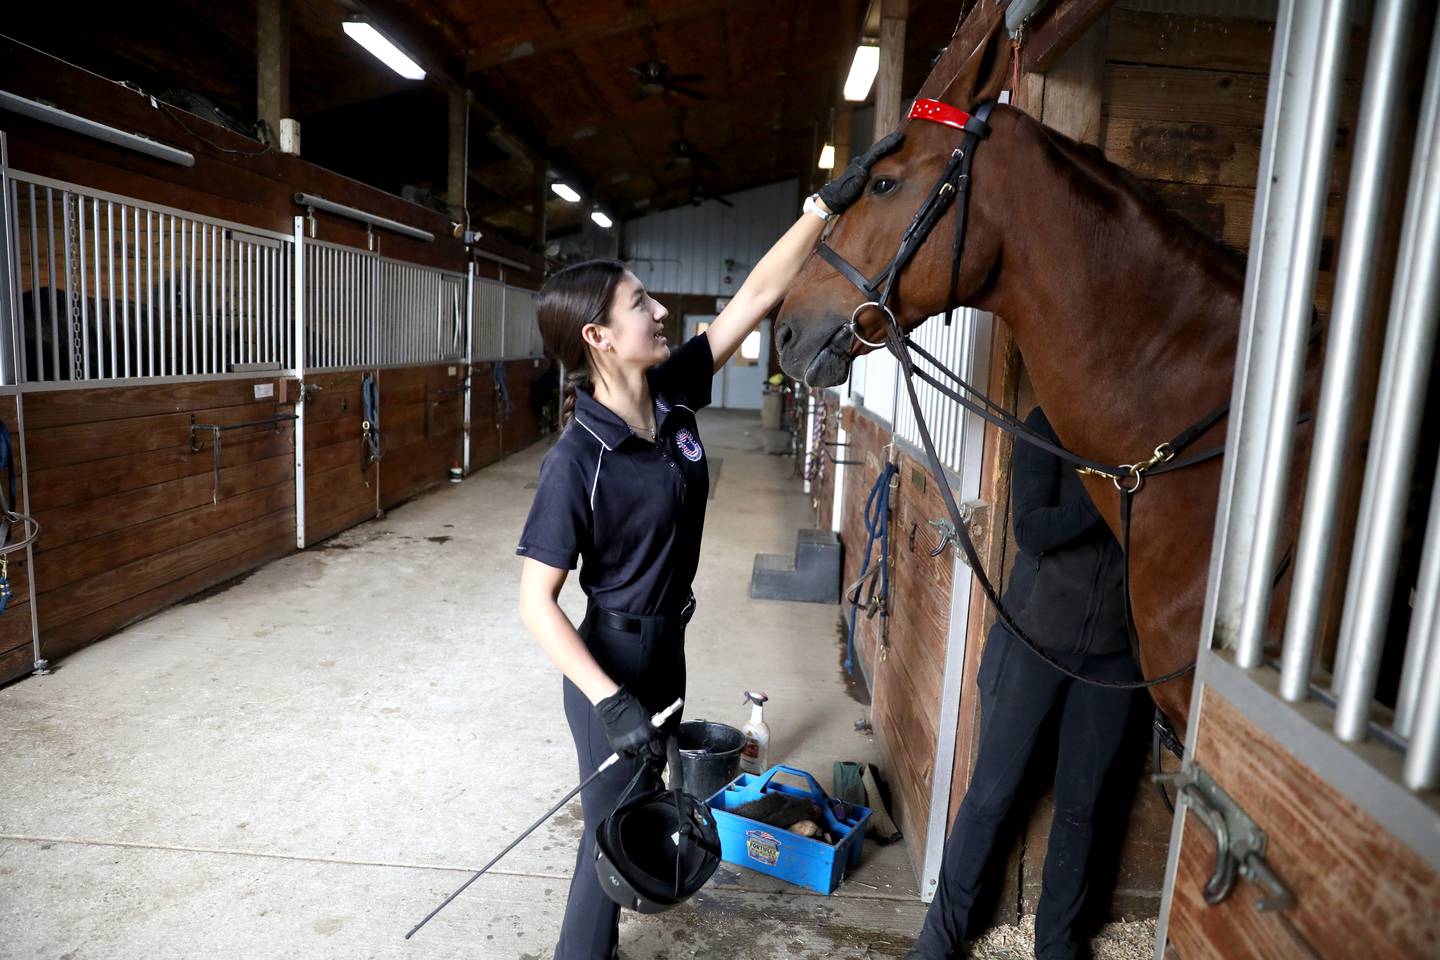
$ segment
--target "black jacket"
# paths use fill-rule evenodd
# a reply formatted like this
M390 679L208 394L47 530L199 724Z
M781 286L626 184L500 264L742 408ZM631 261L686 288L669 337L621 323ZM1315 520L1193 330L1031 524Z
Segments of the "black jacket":
M1024 441L1016 441L1013 458L1012 511L1018 553L1003 601L1020 628L1035 642L1058 653L1113 654L1129 650L1123 595L1124 555L1110 530L1101 518L1072 467L1050 453ZM1059 445L1059 440L1038 406L1026 417L1026 425Z

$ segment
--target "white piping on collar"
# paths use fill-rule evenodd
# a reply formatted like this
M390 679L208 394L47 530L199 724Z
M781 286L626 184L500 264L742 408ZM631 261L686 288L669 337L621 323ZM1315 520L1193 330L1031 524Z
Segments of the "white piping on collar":
M573 414L572 419L579 424L596 439L607 452L613 449L607 444L580 418L578 414ZM597 477L598 475L598 461L597 463Z
M596 490L598 486L598 478L603 457L605 450L610 449L607 447L600 452L597 461L596 468L592 484L592 489L590 493L590 507L593 514L594 508L594 501Z
M678 403L674 403L672 406L677 408L684 409L694 414L694 410L686 405Z

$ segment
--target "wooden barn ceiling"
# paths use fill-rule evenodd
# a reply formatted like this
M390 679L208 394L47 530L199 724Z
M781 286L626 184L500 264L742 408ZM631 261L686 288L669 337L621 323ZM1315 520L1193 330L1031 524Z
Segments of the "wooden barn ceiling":
M395 193L408 184L445 193L448 82L472 91L468 204L473 220L527 242L531 233L535 156L594 196L600 206L620 218L811 172L866 12L862 0L291 0L291 111L302 123L303 157ZM199 92L248 128L256 117L255 1L147 0L136 4L81 4L67 17L52 4L16 4L0 32L116 80L134 82L152 93L176 87ZM963 0L910 0L904 92L913 95L959 19ZM375 22L431 71L426 81L404 81L343 35L341 22L359 13ZM665 92L646 95L632 67L661 60L672 75L700 75L680 85L702 96ZM546 210L552 235L579 227L581 208L551 197ZM676 162L678 141L695 159Z

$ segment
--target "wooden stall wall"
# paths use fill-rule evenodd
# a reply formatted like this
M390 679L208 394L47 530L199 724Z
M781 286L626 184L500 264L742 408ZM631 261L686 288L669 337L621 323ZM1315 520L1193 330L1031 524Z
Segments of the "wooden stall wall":
M507 414L501 421L500 438L500 456L507 456L529 447L552 429L551 425L544 423L541 414L542 396L545 376L549 369L549 360L531 358L505 361L505 378L509 402Z
M9 555L7 570L11 596L4 612L0 614L0 684L30 672L34 661L32 622L33 607L30 602L29 571L23 550ZM18 427L18 398L13 395L0 396L0 421L9 429L12 439L12 454L15 473L15 509L22 513L29 513L21 477L23 452ZM0 473L0 484L8 479Z
M500 385L496 378L496 364L492 361L474 363L471 368L470 457L470 468L472 472L501 460L501 434L503 423L503 406Z
M387 509L447 480L451 466L460 464L463 456L463 419L464 365L461 361L443 364L380 370L379 386L384 453L379 465L381 506Z
M854 655L870 691L872 722L884 756L884 774L891 786L893 802L890 812L910 840L909 849L918 876L929 821L945 659L948 639L953 553L948 550L934 558L928 556L936 541L927 520L945 516L944 501L922 462L905 446L889 450L890 427L860 407L843 407L849 432L842 458L864 462L846 466L842 529L844 584L852 584L859 577L868 539L863 517L864 505L888 455L896 458L899 480L891 499L889 617L870 617L858 612ZM871 568L880 559L879 541L872 547ZM841 607L848 619L848 606Z
M363 438L364 408L362 390L363 377L376 371L357 370L307 375L306 384L311 396L305 402L305 544L313 545L356 524L375 517L379 509L379 467L369 462L370 451ZM381 410L382 426L388 412L382 397Z
M34 558L42 657L52 660L192 594L294 550L294 428L291 420L222 432L218 481L214 469L214 442L210 431L197 432L198 449L192 446L190 423L237 424L293 413L293 407L279 402L276 378L32 392L25 395L26 445L32 513L44 528Z
M1175 211L1205 232L1243 253L1248 248L1273 44L1273 22L1254 19L1212 18L1141 12L1117 7L1109 16L1104 72L1103 146L1107 158L1135 174ZM1359 30L1351 37L1316 288L1316 307L1323 314L1328 313L1333 287L1343 185L1347 182L1355 118L1358 110L1357 81L1363 73L1367 35Z
M472 366L471 395L471 441L470 468L472 472L528 447L554 431L556 426L548 420L554 412L554 400L550 400L549 409L535 405L540 393L556 389L551 376L551 363L548 359L524 358L515 360L478 362Z

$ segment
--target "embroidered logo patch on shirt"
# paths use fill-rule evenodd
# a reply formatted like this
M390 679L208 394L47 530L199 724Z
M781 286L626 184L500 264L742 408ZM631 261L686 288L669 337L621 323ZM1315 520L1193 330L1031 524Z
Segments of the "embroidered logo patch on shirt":
M703 450L697 438L687 429L681 428L675 435L675 442L682 455L687 459L693 462L697 462L703 457Z

